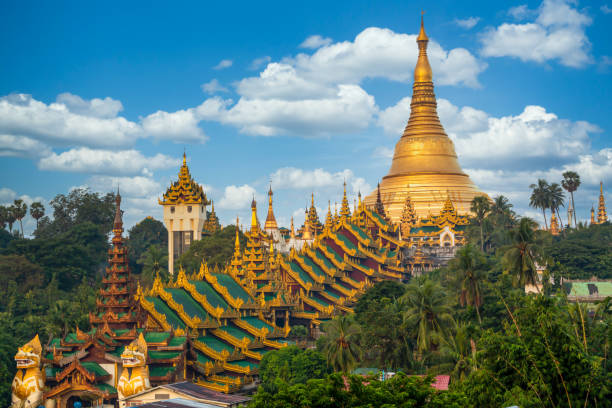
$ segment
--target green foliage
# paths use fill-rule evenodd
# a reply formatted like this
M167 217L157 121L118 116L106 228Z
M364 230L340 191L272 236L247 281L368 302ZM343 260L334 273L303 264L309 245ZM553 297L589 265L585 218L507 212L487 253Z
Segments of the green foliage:
M305 339L308 337L309 333L308 329L305 326L301 325L295 325L291 327L290 333L289 337L296 339Z
M355 311L358 322L360 317L364 312L376 308L380 302L385 301L385 299L390 300L398 298L404 294L405 290L405 285L404 285L395 281L388 281L377 282L373 287L369 289L361 296L359 298L355 306Z
M138 261L138 263L141 267L140 283L145 288L151 287L157 275L159 275L165 282L169 277L167 268L168 262L168 258L167 247L160 248L156 245L151 245Z
M289 384L284 381L278 380L278 393L271 393L260 387L250 405L251 408L309 408L313 407L362 408L378 407L385 408L405 407L434 408L458 408L466 406L467 400L461 392L440 392L431 387L432 377L420 378L399 373L392 378L382 382L374 377L349 376L346 380L340 374L333 374L323 379L313 379L304 384Z
M321 345L328 362L335 371L346 373L350 372L357 364L360 360L362 355L362 350L359 344L359 339L361 332L361 327L355 322L353 315L341 315L323 325L324 339Z
M129 251L130 269L136 274L142 273L143 264L139 261L152 245L165 250L167 256L168 233L163 223L151 217L147 217L135 225L129 230L126 245Z
M186 272L190 273L199 270L202 261L206 262L209 266L217 265L222 266L230 261L234 252L234 248L236 229L235 225L229 225L221 230L210 236L205 236L200 240L192 242L188 251L181 255L175 263L175 269L179 270L177 266L182 265ZM239 231L240 242L242 249L246 244L246 237Z
M271 393L276 393L279 389L279 380L288 385L304 384L310 379L324 378L330 371L324 356L320 352L310 349L306 350L302 350L295 346L290 346L282 349L266 353L262 359L259 368L262 390Z

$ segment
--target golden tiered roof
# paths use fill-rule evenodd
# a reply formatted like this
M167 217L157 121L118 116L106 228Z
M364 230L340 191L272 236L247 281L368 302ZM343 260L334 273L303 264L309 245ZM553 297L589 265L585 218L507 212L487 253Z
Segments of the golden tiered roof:
M186 156L184 153L183 158L183 163L180 169L178 181L172 183L164 194L162 200L158 200L160 205L194 204L203 205L205 206L210 204L201 186L193 180L190 174L189 169L186 163Z
M603 182L600 182L600 192L599 199L598 212L597 221L599 224L607 222L607 214L603 192Z
M211 199L211 209L210 213L204 223L203 228L203 233L207 233L214 234L220 230L220 225L218 216L216 214L214 207L214 203Z
M344 189L342 203L341 207L340 216L342 220L346 220L350 218L351 214L347 198L346 189L346 182L344 182Z
M419 51L418 59L414 72L414 83L410 118L402 136L396 145L390 171L382 180L380 188L383 203L387 214L393 222L399 222L406 197L409 193L417 214L421 217L427 216L429 210L437 211L442 208L446 192L450 191L454 201L460 208L469 209L472 199L478 195L482 195L470 179L462 170L459 164L453 143L444 130L437 114L437 104L434 92L433 75L427 56L428 39L421 19L421 28L417 40ZM373 191L365 200L368 206L375 205L377 192Z
M559 225L555 214L553 211L551 218L550 224L550 228L549 230L552 235L559 235Z

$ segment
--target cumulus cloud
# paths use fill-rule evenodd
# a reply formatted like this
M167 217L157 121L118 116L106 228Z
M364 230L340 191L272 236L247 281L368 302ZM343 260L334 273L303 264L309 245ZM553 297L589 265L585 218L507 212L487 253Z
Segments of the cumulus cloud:
M233 65L233 61L229 59L222 59L217 65L213 67L213 69L218 70L220 70L231 67Z
M462 28L469 29L473 28L480 20L480 17L469 17L465 19L455 19L455 24Z
M607 4L603 4L600 8L600 9L604 14L608 14L612 13L612 8L610 8Z
M349 169L333 173L320 168L312 170L306 170L293 167L283 167L271 174L271 182L275 189L317 189L330 187L339 188L345 181L355 195L358 191L369 191L370 187L363 178L357 176Z
M145 132L155 138L184 142L204 143L208 138L199 126L201 120L195 108L190 108L169 113L161 110L147 116L142 119L142 126Z
M0 134L18 137L26 137L30 139L53 145L72 145L76 144L101 147L124 146L132 143L136 137L140 136L141 130L139 125L122 117L108 117L113 113L118 112L116 102L108 98L96 102L83 100L70 94L62 94L58 98L61 102L46 104L36 100L26 94L12 94L0 98ZM76 109L77 113L70 110Z
M206 83L201 85L202 90L207 93L212 94L218 93L221 92L228 92L228 89L220 84L220 82L215 78L210 81Z
M116 175L151 175L152 170L161 169L177 166L180 160L161 154L157 154L151 157L146 157L136 150L129 150L115 151L96 149L92 149L84 147L67 150L59 154L55 153L40 159L38 166L41 170L87 173L95 174Z
M271 57L269 56L265 56L254 59L250 64L249 69L253 70L257 70L271 61Z
M108 97L102 99L98 98L94 98L90 100L85 100L79 96L69 93L63 93L57 96L56 101L57 103L65 105L71 112L81 115L102 118L115 118L119 112L123 110L123 106L121 102Z
M253 198L256 197L256 189L247 184L241 186L231 185L225 187L224 193L217 206L222 209L227 210L236 210L248 208L250 205Z
M326 46L332 43L332 38L323 37L319 35L311 35L304 40L300 45L301 48L316 49L321 47Z
M568 0L544 0L537 11L537 16L535 21L522 24L505 23L495 28L491 28L483 33L481 37L482 47L482 55L489 57L514 57L526 61L533 61L542 63L552 60L557 60L563 65L576 68L583 67L593 61L590 52L591 45L584 29L592 23L591 18L573 7L573 2ZM516 17L529 15L527 7L511 9L511 14Z
M51 151L50 147L39 141L23 136L17 136L5 134L0 134L0 156L17 157L25 157L34 158L49 155Z
M97 175L90 178L86 184L95 191L106 192L115 190L119 187L122 196L131 197L141 197L160 196L162 192L162 187L160 183L148 177L143 176L127 177L97 176ZM153 203L157 205L157 201L153 199Z

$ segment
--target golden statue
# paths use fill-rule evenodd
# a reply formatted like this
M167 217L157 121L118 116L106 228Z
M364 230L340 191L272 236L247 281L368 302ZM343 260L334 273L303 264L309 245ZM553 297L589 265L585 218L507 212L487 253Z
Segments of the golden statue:
M421 18L421 28L417 39L419 54L414 73L414 83L410 118L402 136L396 145L390 171L382 180L380 187L381 198L387 214L393 222L399 223L407 196L409 195L418 217L426 217L430 211L436 212L441 210L446 199L450 195L455 205L465 213L469 211L472 199L478 195L483 195L464 172L459 165L453 143L446 134L439 120L433 82L433 76L427 55L428 38ZM366 197L365 202L368 207L374 206L377 198L376 190Z
M17 353L14 358L16 362L17 372L12 383L12 408L35 408L41 405L43 397L44 379L42 372L40 368L42 352L42 348L38 334L29 342L19 348Z
M117 388L119 400L121 400L150 388L149 373L147 363L147 345L142 333L140 333L139 337L129 344L121 355L123 370L118 382Z

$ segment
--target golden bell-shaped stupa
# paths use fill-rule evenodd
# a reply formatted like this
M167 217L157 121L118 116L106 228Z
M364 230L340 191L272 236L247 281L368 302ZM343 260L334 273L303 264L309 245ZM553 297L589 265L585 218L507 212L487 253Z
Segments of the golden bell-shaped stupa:
M381 197L387 214L394 223L400 221L404 204L408 195L412 202L417 215L422 218L439 212L449 197L459 213L466 213L470 211L471 202L476 195L483 195L460 167L453 143L447 135L439 120L433 82L432 70L427 57L427 48L428 40L422 18L420 32L416 40L419 48L419 54L414 73L414 79L410 118L401 138L396 145L390 171L382 180L380 187ZM366 197L365 202L367 206L373 206L376 201L376 190Z

